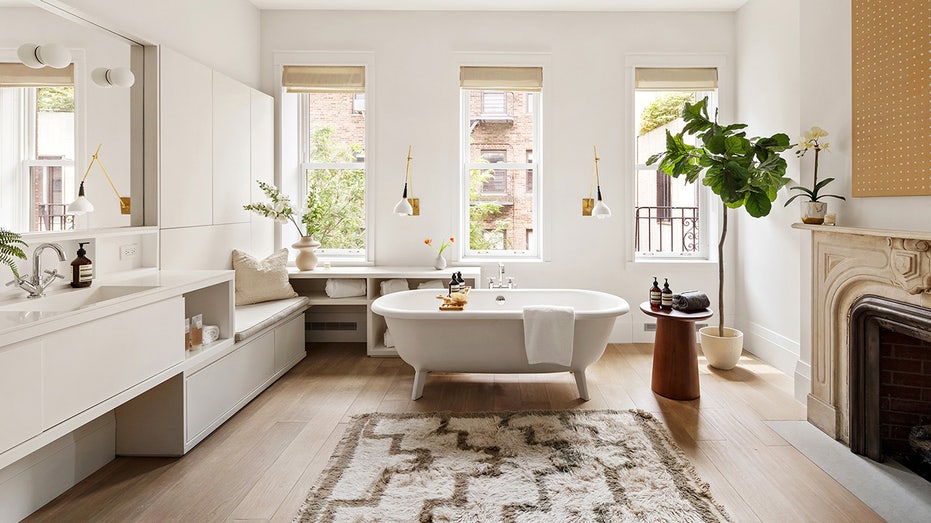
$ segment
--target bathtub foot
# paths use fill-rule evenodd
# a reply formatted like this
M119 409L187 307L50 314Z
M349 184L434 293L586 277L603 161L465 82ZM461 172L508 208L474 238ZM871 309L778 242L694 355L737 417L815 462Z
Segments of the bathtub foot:
M420 370L415 370L415 375L411 399L416 400L422 397L425 380L428 372Z
M585 370L578 370L573 372L577 386L580 398L585 401L589 401L590 397L587 385Z

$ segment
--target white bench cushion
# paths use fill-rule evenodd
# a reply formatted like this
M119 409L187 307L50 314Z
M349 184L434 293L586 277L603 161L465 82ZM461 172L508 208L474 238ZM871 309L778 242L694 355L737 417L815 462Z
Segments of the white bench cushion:
M300 297L271 301L235 307L235 341L241 341L254 335L266 328L300 311L306 310L309 306L309 299L304 296Z

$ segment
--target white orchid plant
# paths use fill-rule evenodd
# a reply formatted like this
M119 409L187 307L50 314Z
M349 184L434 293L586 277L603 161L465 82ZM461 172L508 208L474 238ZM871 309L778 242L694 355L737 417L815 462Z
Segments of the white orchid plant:
M789 190L796 190L800 192L794 195L785 202L785 206L787 206L798 197L807 196L811 202L817 201L821 198L836 198L841 200L845 200L844 196L833 194L820 194L821 190L836 178L827 178L818 182L819 153L824 150L828 150L830 144L822 139L828 135L827 131L817 126L813 126L800 138L799 143L796 147L795 153L798 158L802 158L809 150L814 150L814 175L812 189L801 186L790 187Z
M301 236L312 236L318 232L314 226L315 210L317 206L313 204L313 194L308 194L308 208L302 209L295 208L287 195L283 195L277 187L262 181L258 181L259 187L269 199L269 202L251 203L242 207L246 210L252 211L267 218L283 223L291 222ZM301 223L305 228L301 227L295 217L298 213L301 217Z

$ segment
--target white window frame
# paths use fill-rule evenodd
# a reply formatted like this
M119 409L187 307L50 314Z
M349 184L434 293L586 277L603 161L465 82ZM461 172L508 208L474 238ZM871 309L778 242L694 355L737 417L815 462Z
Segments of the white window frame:
M520 162L509 162L490 164L471 161L470 124L470 90L460 88L460 142L461 166L460 181L461 185L460 200L460 236L463 240L460 245L461 260L492 261L501 259L510 260L538 260L542 258L542 235L536 232L541 230L542 216L542 154L536 151L542 151L542 92L533 97L533 131L532 148L534 155L534 163ZM469 198L470 178L472 170L488 169L491 164L497 170L520 171L525 174L529 170L533 170L533 214L532 227L535 232L535 244L524 250L474 250L469 247L470 218L469 213L470 202Z
M624 145L627 157L631 159L632 175L629 179L624 200L627 247L627 262L636 264L669 262L674 263L704 264L717 263L716 249L710 248L717 243L721 209L718 200L700 181L696 182L698 189L699 213L699 252L695 254L652 255L648 254L638 255L634 245L635 232L636 184L636 173L647 166L636 163L636 124L637 118L635 100L635 69L652 67L681 68L708 67L718 69L718 115L720 120L729 121L732 113L733 94L731 90L726 55L688 54L630 54L625 57L625 93L627 113L625 130L629 133Z
M303 181L308 169L328 168L333 169L365 169L365 189L364 194L366 225L366 249L319 249L315 250L321 262L329 262L335 265L373 265L375 249L375 224L373 183L374 179L368 164L372 143L371 130L375 128L370 108L376 103L373 87L374 52L277 52L272 55L275 66L274 80L279 117L279 148L280 168L274 181L284 194L291 195L294 203L301 206L306 199L306 185ZM299 142L298 95L285 94L285 88L280 86L284 65L303 66L332 65L360 66L365 68L366 81L365 104L365 162L330 163L304 162ZM293 226L276 223L276 244L279 248L288 246L293 240Z

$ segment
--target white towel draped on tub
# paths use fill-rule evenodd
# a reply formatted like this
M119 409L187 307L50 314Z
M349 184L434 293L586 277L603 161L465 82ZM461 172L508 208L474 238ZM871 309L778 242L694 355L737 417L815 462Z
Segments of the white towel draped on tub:
M523 310L525 348L529 364L544 363L553 363L567 366L571 365L573 345L575 313L573 307L549 306L525 306Z

